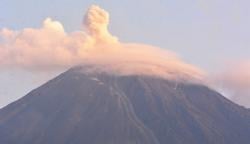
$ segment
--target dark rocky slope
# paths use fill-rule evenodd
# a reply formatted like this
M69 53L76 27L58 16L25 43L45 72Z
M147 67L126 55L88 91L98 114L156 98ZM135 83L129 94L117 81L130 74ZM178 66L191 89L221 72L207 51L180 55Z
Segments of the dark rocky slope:
M235 104L228 100L218 93L205 86L196 84L180 83L158 78L142 76L117 76L105 74L86 74L79 72L79 68L73 68L34 90L24 97L0 110L0 143L5 144L110 144L205 144L249 144L250 138L250 111Z

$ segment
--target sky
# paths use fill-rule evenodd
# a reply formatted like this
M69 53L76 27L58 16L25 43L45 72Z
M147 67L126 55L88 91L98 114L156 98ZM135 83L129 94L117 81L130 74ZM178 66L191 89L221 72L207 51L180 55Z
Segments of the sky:
M63 24L65 31L69 33L83 29L82 26L83 17L90 5L97 4L109 12L110 16L110 20L109 31L121 41L126 42L141 43L155 46L173 51L179 55L183 60L200 68L211 74L223 73L224 70L239 65L233 63L249 63L250 51L250 9L248 8L250 1L246 0L156 0L139 0L135 1L129 0L125 1L105 0L94 1L88 0L45 0L41 1L29 0L0 0L0 29L7 28L14 30L21 30L25 28L40 28L44 20L48 17L59 21ZM34 72L23 69L7 68L9 69L0 68L0 107L5 105L23 96L30 91L63 71ZM250 72L248 68L246 73Z

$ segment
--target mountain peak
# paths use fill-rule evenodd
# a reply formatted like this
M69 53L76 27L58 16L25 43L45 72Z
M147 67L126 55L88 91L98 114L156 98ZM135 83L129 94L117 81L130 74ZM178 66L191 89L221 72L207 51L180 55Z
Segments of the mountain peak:
M82 66L78 66L73 68L31 92L19 100L11 104L0 110L0 143L23 144L56 144L54 143L66 144L70 143L77 144L85 143L92 144L128 144L132 143L145 144L163 144L167 143L176 144L186 143L199 144L233 144L237 143L246 144L249 142L250 124L250 111L235 104L228 100L218 93L203 85L187 83L177 83L174 81L156 77L141 75L117 75L102 73L86 73Z
M103 64L97 63L98 64L92 63L83 65L79 65L72 68L68 70L68 72L73 73L79 74L94 75L125 76L134 76L149 77L168 80L177 82L178 83L192 83L203 84L205 83L203 75L201 75L197 73L196 74L194 69L193 73L194 72L192 75L189 71L182 70L184 71L180 71L173 69L168 69L168 66L159 65L155 64L148 64L141 62L139 62L135 65L128 66L128 64L126 63L116 63L114 62L113 64L109 63L101 63Z

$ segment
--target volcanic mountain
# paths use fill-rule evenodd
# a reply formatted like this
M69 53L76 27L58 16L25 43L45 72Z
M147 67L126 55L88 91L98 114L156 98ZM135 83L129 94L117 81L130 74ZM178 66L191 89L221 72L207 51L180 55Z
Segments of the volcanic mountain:
M102 72L83 72L84 67L74 67L27 94L26 96L12 103L0 110L0 143L3 144L106 144L211 144L248 144L250 140L250 111L230 101L217 92L202 84L170 80L158 77L143 75L118 75Z

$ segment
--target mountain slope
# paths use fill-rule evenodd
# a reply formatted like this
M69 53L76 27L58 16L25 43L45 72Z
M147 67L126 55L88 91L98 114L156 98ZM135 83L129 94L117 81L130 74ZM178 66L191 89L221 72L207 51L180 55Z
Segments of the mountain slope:
M102 73L83 73L79 68L73 68L34 90L24 97L0 110L0 143L13 144L53 144L57 143L64 144L138 144L182 144L186 143L193 144L233 144L237 143L246 144L250 141L250 111L231 102L216 92L202 85L183 83L147 76L119 76Z

